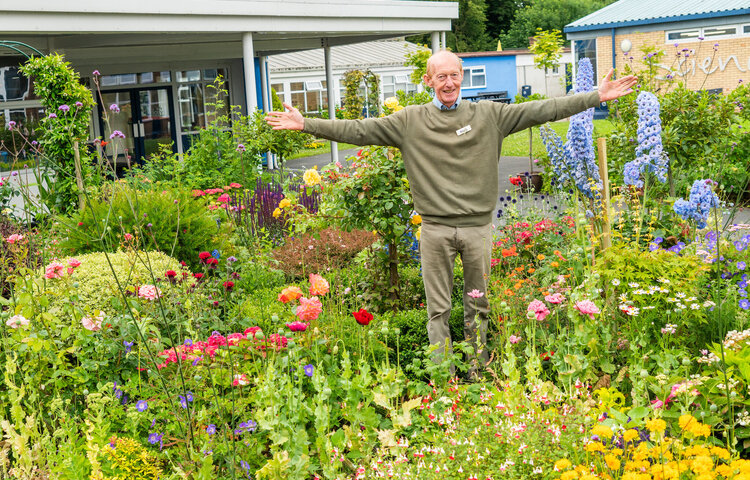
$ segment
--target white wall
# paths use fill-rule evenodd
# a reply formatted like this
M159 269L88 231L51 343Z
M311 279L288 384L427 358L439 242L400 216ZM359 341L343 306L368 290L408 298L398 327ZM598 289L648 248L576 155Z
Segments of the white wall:
M565 64L571 64L573 55L569 52L564 52L560 60L560 65L557 72L545 72L534 65L533 58L533 54L520 54L516 56L517 76L517 80L519 87L519 92L522 85L531 85L532 93L539 93L549 97L553 97L564 96L566 92L565 83Z

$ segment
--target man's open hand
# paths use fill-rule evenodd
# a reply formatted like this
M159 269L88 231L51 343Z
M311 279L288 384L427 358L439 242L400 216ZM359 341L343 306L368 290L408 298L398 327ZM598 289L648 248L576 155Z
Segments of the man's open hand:
M280 112L274 111L268 112L267 116L263 119L275 130L302 130L304 127L304 118L299 111L299 110L286 103L282 103L286 111Z
M604 102L616 99L632 92L632 87L637 84L638 80L635 76L631 75L626 76L613 81L611 80L614 70L610 68L610 70L600 83L598 91L601 102Z

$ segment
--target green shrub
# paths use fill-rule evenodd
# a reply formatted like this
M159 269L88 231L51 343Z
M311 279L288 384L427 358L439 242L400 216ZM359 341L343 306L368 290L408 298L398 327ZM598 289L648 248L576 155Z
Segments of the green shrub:
M108 474L107 478L114 480L158 480L163 474L160 466L161 461L137 441L129 438L117 438L109 443L113 447L105 446L101 450L105 460L102 466L103 470Z
M60 246L71 255L99 251L116 251L124 246L136 246L145 250L158 250L184 261L194 267L198 265L197 253L204 250L213 250L212 236L218 232L217 224L207 211L202 201L192 198L189 192L178 190L168 190L139 192L126 185L116 185L106 198L94 200L81 212L75 214L69 219L63 218L59 219L65 239ZM135 236L129 242L125 237L126 233Z
M98 252L75 256L82 263L75 271L71 279L79 285L74 293L78 296L78 304L91 311L99 310L111 315L119 313L113 305L113 299L120 297L112 270L123 287L147 284L154 284L151 272L155 278L162 278L167 270L186 271L176 260L160 252L139 252L137 256L131 252L122 251L108 254ZM46 281L45 291L50 297L50 310L58 310L67 300L67 283L58 281ZM112 266L111 270L105 255L108 255ZM67 263L67 259L63 259L61 263Z

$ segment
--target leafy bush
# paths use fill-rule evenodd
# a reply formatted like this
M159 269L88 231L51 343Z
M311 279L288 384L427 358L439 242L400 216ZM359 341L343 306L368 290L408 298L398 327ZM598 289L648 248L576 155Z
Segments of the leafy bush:
M99 310L111 315L119 313L113 305L113 299L120 297L116 284L113 280L113 272L123 288L146 284L153 284L152 271L154 277L161 278L167 270L186 271L177 260L157 251L141 252L137 255L127 251L106 254L102 252L90 253L74 257L82 263L75 271L72 278L78 285L75 290L78 304L91 311ZM45 293L50 295L50 311L58 310L68 299L66 295L68 286L65 282L47 281L45 287ZM67 263L65 258L61 263ZM110 258L108 263L106 255Z
M22 267L33 269L39 266L42 260L41 247L35 233L25 229L6 217L0 216L0 297L9 297L12 278Z
M136 440L121 437L110 441L111 448L106 446L102 450L105 461L103 469L111 480L156 480L163 475L160 465L161 461Z
M303 236L291 239L282 246L274 250L273 256L279 263L279 268L291 278L305 277L309 273L324 272L341 268L349 264L356 255L374 242L375 238L372 233L362 230L354 230L349 232L334 228L327 228L319 232L304 234Z
M108 195L99 199L93 199L82 212L77 213L68 219L59 219L66 240L60 245L72 254L88 253L98 251L116 251L123 246L138 246L143 249L158 250L184 261L193 266L197 266L196 252L203 250L212 250L212 236L218 233L217 224L209 215L202 202L191 197L188 191L171 190L139 192L126 185L114 185ZM133 235L131 240L126 240L126 235Z

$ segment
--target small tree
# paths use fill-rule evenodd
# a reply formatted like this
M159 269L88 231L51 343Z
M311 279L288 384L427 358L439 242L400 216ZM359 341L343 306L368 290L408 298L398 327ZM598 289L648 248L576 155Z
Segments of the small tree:
M545 70L545 94L548 94L546 71L556 67L562 55L563 42L560 30L555 29L547 31L538 28L534 41L528 49L534 54L534 63L537 68Z

